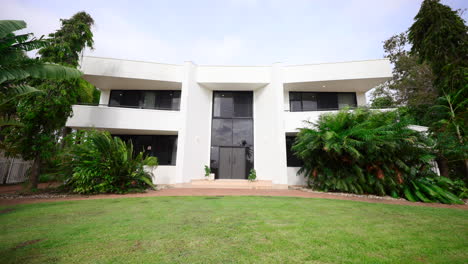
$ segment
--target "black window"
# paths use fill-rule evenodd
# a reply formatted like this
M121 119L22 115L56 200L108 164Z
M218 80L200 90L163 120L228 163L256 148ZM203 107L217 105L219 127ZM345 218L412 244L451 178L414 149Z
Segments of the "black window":
M289 92L290 106L290 112L305 111L315 111L336 110L341 109L345 107L357 107L356 94L354 93L347 93L325 92Z
M221 91L223 92L214 92L213 113L213 117L218 118L253 118L253 99L252 92L227 92Z
M338 106L338 94L336 93L317 93L317 101L318 107L316 107L320 110L335 110L339 109Z
M181 91L163 90L112 90L110 97L109 106L122 107L127 107L149 109L174 110L179 110L180 106L180 101Z
M158 165L176 165L177 145L177 135L114 135L119 137L126 142L131 141L133 145L134 149L134 153L136 154L142 151L147 155L158 157Z
M217 178L220 177L219 171L221 162L220 157L223 148L228 148L245 149L245 175L248 175L249 171L253 168L254 162L254 158L253 116L253 92L249 91L213 91L213 103L212 120L210 162L211 171L215 174Z
M302 93L298 92L290 92L289 96L290 102L290 111L303 111L302 108Z
M294 144L295 138L297 137L293 136L286 136L286 144L287 162L287 166L290 167L301 167L303 164L302 160L301 160L297 157L296 157L291 149Z
M318 109L317 94L315 93L301 93L302 99L302 111L315 111Z

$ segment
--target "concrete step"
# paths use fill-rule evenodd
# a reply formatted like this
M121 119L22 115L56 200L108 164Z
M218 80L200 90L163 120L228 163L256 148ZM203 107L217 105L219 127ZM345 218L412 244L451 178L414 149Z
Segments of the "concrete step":
M181 188L208 188L231 189L287 189L287 186L273 184L272 181L264 180L253 181L233 179L233 180L224 179L216 180L209 180L201 179L199 180L193 180L189 183L175 185L174 187Z

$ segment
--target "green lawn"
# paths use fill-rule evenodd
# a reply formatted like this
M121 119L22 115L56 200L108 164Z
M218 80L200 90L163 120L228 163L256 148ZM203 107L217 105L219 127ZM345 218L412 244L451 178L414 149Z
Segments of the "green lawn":
M13 211L0 213L0 263L205 263L452 263L468 263L468 211L463 210L364 203L349 201L276 197L149 197L47 203L13 206Z

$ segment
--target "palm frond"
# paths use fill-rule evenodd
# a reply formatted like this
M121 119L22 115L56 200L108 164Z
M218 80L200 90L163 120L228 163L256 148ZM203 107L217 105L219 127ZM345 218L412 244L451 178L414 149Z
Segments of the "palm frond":
M0 20L0 38L3 38L9 34L15 31L20 30L26 28L26 22L21 20Z
M64 66L46 63L35 63L29 65L5 68L0 69L0 84L6 81L19 80L25 79L29 77L40 79L55 79L55 80L79 78L82 74L79 70Z

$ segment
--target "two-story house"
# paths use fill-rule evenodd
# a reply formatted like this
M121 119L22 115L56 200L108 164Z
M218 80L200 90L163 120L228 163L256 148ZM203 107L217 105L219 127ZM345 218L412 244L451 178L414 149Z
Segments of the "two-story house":
M315 121L321 114L347 107L362 106L366 104L365 92L387 80L392 76L389 60L375 60L303 65L285 65L278 63L267 66L205 66L187 62L182 65L177 65L93 57L84 57L81 66L85 78L101 90L100 104L96 106L82 105L73 106L73 116L67 121L67 126L76 129L94 128L107 130L112 134L132 141L136 148L158 157L159 165L155 170L153 181L157 184L187 185L204 178L204 166L208 164L217 179L246 179L251 168L255 168L258 180L278 188L305 184L304 177L296 175L300 162L291 154L290 147L299 127L303 127L303 120Z

